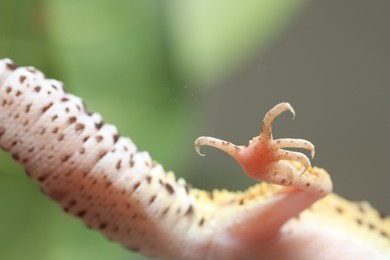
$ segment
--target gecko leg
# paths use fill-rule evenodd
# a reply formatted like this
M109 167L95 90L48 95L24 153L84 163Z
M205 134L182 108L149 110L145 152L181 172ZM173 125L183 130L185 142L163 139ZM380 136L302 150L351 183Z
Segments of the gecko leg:
M226 141L211 137L200 136L195 142L195 149L200 155L200 146L208 145L224 151L235 158L249 176L257 180L288 186L316 194L321 197L332 191L332 185L329 176L323 171L312 170L309 158L305 154L298 152L286 150L282 148L302 148L310 151L313 158L315 152L313 144L307 140L301 139L284 138L274 140L272 136L272 123L277 116L286 111L290 111L295 117L295 111L289 103L280 103L273 107L265 116L262 123L261 132L259 136L255 137L246 145L238 146Z

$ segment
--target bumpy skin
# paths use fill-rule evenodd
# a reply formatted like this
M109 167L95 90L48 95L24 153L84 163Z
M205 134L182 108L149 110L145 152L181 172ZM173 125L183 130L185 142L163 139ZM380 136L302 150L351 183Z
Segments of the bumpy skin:
M130 139L119 137L115 126L103 124L100 115L87 112L81 99L65 92L61 82L44 78L43 74L31 67L18 67L9 59L0 60L0 146L11 153L15 159L24 165L29 176L39 184L43 192L60 204L65 211L79 218L88 226L101 232L110 239L145 255L169 259L390 259L390 219L380 215L365 202L353 203L330 193L332 186L329 176L323 169L312 168L308 159L302 154L284 150L283 147L298 147L314 151L314 145L304 140L288 139L272 140L271 122L277 115L286 110L294 111L287 103L279 104L266 115L261 135L245 146L236 146L216 138L202 137L196 141L197 150L202 145L212 145L229 153L239 162L250 177L280 185L261 183L243 192L214 191L210 192L193 189L182 179L176 180L173 173L165 172L162 166L151 159L148 153L139 151Z

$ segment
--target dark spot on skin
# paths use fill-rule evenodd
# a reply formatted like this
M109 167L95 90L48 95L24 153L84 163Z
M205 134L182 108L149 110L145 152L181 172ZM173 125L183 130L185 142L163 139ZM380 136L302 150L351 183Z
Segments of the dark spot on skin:
M162 214L163 216L167 214L167 213L170 209L170 206L167 206L162 212Z
M344 209L340 207L337 207L335 208L336 210L339 214L343 214L344 213Z
M147 183L150 184L152 179L152 177L151 176L147 176L146 179Z
M138 182L134 184L133 188L133 192L139 187L141 183L139 182Z
M203 225L205 221L204 217L202 217L198 223L198 224L200 227L203 226Z
M114 226L112 229L112 230L115 234L119 229L119 227L118 226Z
M48 175L42 175L38 177L37 180L41 183L42 183L47 179Z
M13 159L17 161L19 160L19 155L17 153L13 153L11 154Z
M359 211L362 213L365 213L365 211L362 205L360 204L357 205Z
M381 219L385 219L387 217L385 213L383 212L379 212L379 215ZM0 135L1 137L1 133Z
M241 198L238 203L239 205L243 205L245 201L243 198Z
M98 156L98 160L102 159L107 153L107 151L103 151L105 152L101 152Z
M185 214L185 216L188 216L189 217L193 215L194 211L194 209L192 205L191 204Z
M22 92L18 90L15 94L16 97L20 96L22 93Z
M62 141L64 139L64 135L62 134L60 134L57 138L58 141Z
M61 99L61 102L65 102L69 101L69 98L65 97Z
M95 139L97 142L101 142L103 140L103 136L99 135L95 137Z
M115 144L119 138L119 135L118 134L114 134L113 137L113 143Z
M97 122L99 123L95 123L95 126L98 131L103 125L103 122Z
M29 112L32 105L31 103L26 105L24 110L26 114L27 113Z
M81 218L85 216L87 212L86 210L79 210L81 211L77 212L76 216Z
M75 126L76 131L83 131L85 127L85 125L81 123L76 124L76 128Z
M149 203L150 204L152 204L156 198L158 196L154 195L153 195L150 200Z
M107 227L107 223L103 222L101 224L100 222L99 229L101 230L105 229Z
M174 191L175 192L173 188L169 183L165 183L164 185L165 189L169 192L168 193L172 195L173 193L174 195Z
M42 108L42 113L45 113L53 104L51 101L50 103Z
M81 154L84 154L85 152L85 148L83 147L82 146L79 150L80 155Z
M76 121L76 117L71 117L68 119L68 123L71 124L75 122Z
M37 85L39 86L37 86L34 88L35 92L39 93L41 89L41 86Z
M52 83L51 87L56 90L58 90L58 88L53 84Z
M369 222L368 227L372 230L374 230L376 228L374 224L370 223Z
M11 147L14 147L17 143L17 141L14 141L11 143Z
M308 187L310 186L310 183L307 182L305 186Z
M389 234L386 232L382 230L380 233L383 237L389 238Z
M68 206L71 207L75 206L77 203L77 201L73 199L69 202Z
M355 219L355 220L358 225L362 225L363 223L364 222L360 219L359 218Z
M281 180L280 184L284 184L286 181L286 179L282 179L282 182Z
M137 252L139 252L140 249L137 247L127 247L130 251Z
M117 164L116 165L116 169L119 170L121 169L121 160L118 160Z
M67 191L63 190L51 190L48 194L49 197L56 201L62 201L62 200L68 193Z
M130 157L129 165L131 169L133 167L135 163L133 158L133 154L131 154Z
M72 155L64 155L61 157L61 161L63 162L66 162L71 156Z
M7 70L8 69L12 71L16 70L19 66L14 63L6 63Z
M107 188L111 186L112 184L112 182L106 182L105 188Z
M69 107L66 107L65 110L66 113L69 113L70 111Z
M136 219L138 216L137 212L136 214L135 212L131 217L131 219Z
M6 89L6 93L9 94L12 90L12 89L9 85Z
M87 136L83 138L83 142L86 142L89 138L89 136Z
M34 147L32 147L27 150L29 153L30 153L34 151Z
M42 135L46 132L46 129L42 127L42 129L41 127L38 132L41 136Z
M54 129L53 127L52 133L57 133L59 129L57 128L59 127L55 127Z
M58 115L53 115L55 116L51 116L53 117L51 119L53 123L58 117Z

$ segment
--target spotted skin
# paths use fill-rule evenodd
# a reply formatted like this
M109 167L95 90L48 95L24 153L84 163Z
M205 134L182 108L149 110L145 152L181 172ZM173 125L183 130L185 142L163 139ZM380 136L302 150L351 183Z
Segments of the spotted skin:
M119 136L116 127L103 123L101 115L87 111L81 99L66 92L61 82L45 78L41 72L31 67L20 67L7 58L0 61L0 146L10 152L15 160L23 164L29 177L36 181L44 193L59 204L66 212L81 219L88 227L98 230L111 240L118 242L126 248L145 255L168 259L390 259L390 218L381 215L366 202L351 202L331 193L332 183L325 170L311 166L310 161L304 154L287 150L284 148L301 148L310 150L314 156L314 147L310 142L300 139L273 139L271 124L274 118L284 111L295 112L288 103L278 104L265 115L260 136L253 138L248 145L238 146L216 138L200 137L194 143L198 153L201 145L210 145L227 152L235 158L249 176L262 182L242 192L231 192L224 190L204 191L193 188L182 179L176 179L172 172L166 172L160 164L152 160L147 152L140 151L130 139Z

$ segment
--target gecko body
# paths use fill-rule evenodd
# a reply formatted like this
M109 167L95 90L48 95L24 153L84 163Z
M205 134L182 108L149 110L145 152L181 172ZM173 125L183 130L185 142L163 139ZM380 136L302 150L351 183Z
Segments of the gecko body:
M160 164L152 160L148 152L140 151L130 139L119 136L116 127L103 123L100 114L88 112L80 98L66 92L61 82L45 78L41 72L32 67L20 67L7 58L0 61L0 146L10 152L15 160L23 164L29 177L36 181L44 193L59 204L68 213L79 218L88 226L99 231L111 240L115 241L127 248L145 255L166 259L382 259L390 259L390 219L381 215L366 202L353 203L331 193L332 183L326 170L311 166L310 161L305 155L284 148L300 148L310 150L314 156L314 146L304 139L273 139L271 125L273 119L286 110L296 113L288 103L278 104L265 115L260 136L253 138L246 146L237 146L219 139L208 137L200 137L194 142L198 153L201 145L211 145L228 153L238 161L247 175L262 182L242 192L231 192L224 190L204 191L192 188L182 179L176 179L172 172L166 172Z

